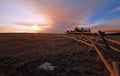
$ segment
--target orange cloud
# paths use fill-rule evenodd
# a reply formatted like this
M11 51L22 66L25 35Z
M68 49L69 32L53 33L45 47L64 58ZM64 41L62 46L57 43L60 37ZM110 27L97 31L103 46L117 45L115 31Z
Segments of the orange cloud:
M0 26L0 32L4 32L2 33L7 32L29 32L27 33L32 32L30 33L35 32L30 28L32 27L28 27L18 26L14 26L10 27L6 26Z
M4 26L0 26L0 32L12 32L14 31L12 30L17 31L19 30L15 28L6 27Z
M91 12L96 8L96 6L100 4L100 1L98 0L90 0L84 1L74 0L76 1L71 0L67 1L69 0L52 0L54 1L46 0L34 0L36 1L30 0L29 5L27 1L28 0L26 0L26 4L24 1L25 5L32 7L31 8L33 8L34 6L35 10L34 8L34 13L39 16L39 15L44 14L50 21L49 25L53 27L54 28L49 29L48 32L56 32L65 31L69 26L74 25L83 24L85 20L89 15L90 17Z

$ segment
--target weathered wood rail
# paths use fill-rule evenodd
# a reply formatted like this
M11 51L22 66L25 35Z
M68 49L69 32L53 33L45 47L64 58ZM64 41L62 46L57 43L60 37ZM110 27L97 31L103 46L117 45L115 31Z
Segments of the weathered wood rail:
M116 51L120 52L120 50L112 46L109 46L106 42L107 40L117 44L119 44L120 42L113 40L109 39L105 39L104 37L104 33L100 31L99 32L99 38L97 38L95 42L91 40L96 38L91 37L93 38L90 38L87 36L82 32L80 33L82 34L78 33L79 34L80 35L82 35L82 37L81 39L78 39L75 38L70 36L62 35L60 36L74 40L78 42L80 42L86 45L91 47L90 50L94 48L99 56L101 60L104 64L106 68L107 68L111 75L112 76L120 76L119 72L120 74L120 72L118 64L115 62L113 62L113 66L110 65L104 57L97 46L99 46L95 44L98 44L99 39L100 40L102 40L104 44L103 45L104 47L105 45L107 50L112 49ZM82 39L83 38L85 38L87 39L87 41L91 42L89 43L83 40ZM78 34L76 32L74 35L76 34Z

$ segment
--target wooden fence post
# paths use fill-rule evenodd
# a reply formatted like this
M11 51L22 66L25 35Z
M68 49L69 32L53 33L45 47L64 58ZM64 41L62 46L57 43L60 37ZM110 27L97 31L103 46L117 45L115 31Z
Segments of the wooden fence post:
M99 34L101 38L107 49L108 50L110 50L110 48L106 42L106 39L104 38L105 32L98 31Z
M116 76L120 76L120 69L118 64L116 63L118 62L113 61L112 63L114 71L116 75Z

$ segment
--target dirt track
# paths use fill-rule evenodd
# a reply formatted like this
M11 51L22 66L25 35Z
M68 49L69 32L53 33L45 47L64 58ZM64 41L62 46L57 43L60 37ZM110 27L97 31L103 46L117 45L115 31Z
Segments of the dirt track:
M51 76L49 75L54 76L109 76L109 73L99 58L97 54L94 50L89 53L88 51L89 47L81 43L76 42L72 40L59 36L55 34L0 34L0 76ZM114 60L120 62L120 53L112 51L109 53L105 51L100 48L101 50L101 51L105 57L110 63ZM38 69L38 66L47 61L58 67L53 71L45 71L41 69ZM119 39L117 35L115 39ZM116 45L117 47L119 46L117 45Z

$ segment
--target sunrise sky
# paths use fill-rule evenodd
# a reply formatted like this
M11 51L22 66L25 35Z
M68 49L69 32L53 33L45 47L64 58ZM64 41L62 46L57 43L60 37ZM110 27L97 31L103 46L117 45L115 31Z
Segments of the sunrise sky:
M120 0L0 0L0 32L37 32L48 32L46 33L53 32L61 32L71 28L75 26L85 26L89 27L93 30L95 31L100 30L120 30Z

